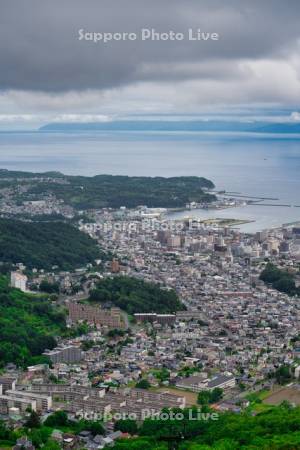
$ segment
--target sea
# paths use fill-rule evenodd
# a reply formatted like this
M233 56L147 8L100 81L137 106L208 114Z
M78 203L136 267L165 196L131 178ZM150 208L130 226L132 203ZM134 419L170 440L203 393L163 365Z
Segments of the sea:
M251 196L277 200L265 200L258 204L226 209L209 211L200 209L174 213L171 217L176 218L190 216L201 218L231 218L249 221L239 227L243 232L254 232L300 221L300 135L270 135L247 133L159 132L119 132L115 131L77 132L0 132L0 168L37 172L58 171L67 174L85 175L108 174L136 176L203 176L213 181L217 190L225 190L236 195Z

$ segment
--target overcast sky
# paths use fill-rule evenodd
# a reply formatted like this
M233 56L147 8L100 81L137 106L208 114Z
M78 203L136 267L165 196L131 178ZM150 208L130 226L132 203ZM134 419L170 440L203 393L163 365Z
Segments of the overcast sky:
M215 113L261 108L300 111L300 0L67 0L0 0L0 122L33 124L40 121L57 120L103 120L135 114L165 113L170 114ZM80 28L86 32L136 33L138 39L131 41L93 42L79 39ZM141 31L144 27L167 33L171 30L184 33L184 40L166 41L141 40ZM219 34L219 40L190 41L187 34L190 29ZM293 119L300 117L294 113Z

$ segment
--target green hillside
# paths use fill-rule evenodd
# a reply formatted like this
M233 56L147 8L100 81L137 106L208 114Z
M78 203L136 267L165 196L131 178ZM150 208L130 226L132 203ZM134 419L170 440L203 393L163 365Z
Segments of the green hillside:
M57 310L55 311L47 297L28 294L16 289L9 287L6 277L1 276L0 279L0 367L10 362L16 363L19 366L25 366L43 360L38 356L47 348L51 349L56 346L55 336L60 334L65 328L65 317L63 313Z
M118 442L115 446L115 450L166 450L170 449L183 450L256 450L260 449L269 450L293 450L300 449L300 407L293 408L289 405L274 407L269 411L253 416L247 413L218 413L215 420L209 419L191 420L190 416L196 418L196 413L191 415L187 409L184 413L185 418L181 420L146 419L138 430L139 437L131 440L125 439Z
M135 177L114 175L78 176L70 176L55 172L37 173L10 171L0 169L0 188L13 187L23 185L27 188L22 194L16 194L16 199L20 202L27 200L36 200L41 198L45 195L52 194L77 209L81 210L108 207L117 208L124 206L131 208L143 205L150 207L183 207L190 202L212 202L216 197L205 190L214 188L213 182L203 177L191 176L167 177Z
M0 219L0 261L10 263L17 263L21 262L26 265L29 269L34 268L50 270L55 265L64 270L71 270L77 267L83 266L89 263L93 263L95 259L104 256L93 239L73 226L63 222L43 222L37 223L25 222L9 219Z

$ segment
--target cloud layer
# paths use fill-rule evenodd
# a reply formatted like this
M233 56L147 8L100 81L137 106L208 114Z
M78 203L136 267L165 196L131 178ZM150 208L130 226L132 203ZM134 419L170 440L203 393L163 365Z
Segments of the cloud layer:
M0 90L1 102L0 113L11 114L55 112L69 114L85 113L96 114L113 114L138 111L145 112L190 112L227 105L253 104L297 106L300 102L300 26L300 2L296 0L271 0L267 2L256 0L151 0L25 0L2 0L0 6ZM141 28L153 28L159 32L173 31L186 33L189 28L219 33L219 41L195 42L186 39L179 41L115 41L105 44L78 40L78 29L95 32L128 32L140 34Z

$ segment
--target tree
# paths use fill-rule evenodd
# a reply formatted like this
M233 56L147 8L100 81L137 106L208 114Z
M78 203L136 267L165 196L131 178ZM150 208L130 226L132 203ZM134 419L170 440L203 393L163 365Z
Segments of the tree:
M99 421L92 421L88 423L86 429L88 429L93 435L94 436L99 435L103 435L105 431L105 430L102 423Z
M164 367L160 370L154 372L155 377L161 382L167 381L170 377L170 371Z
M220 401L223 396L223 391L222 389L217 387L218 388L214 388L210 393L210 403L214 403Z
M15 363L18 367L23 367L41 362L47 363L48 359L40 354L47 348L52 349L57 345L54 336L63 333L65 329L65 315L59 311L55 310L47 298L41 296L25 293L10 287L7 278L0 275L0 367L10 362Z
M295 284L294 276L287 271L286 270L282 270L277 267L272 263L268 263L265 268L260 275L260 279L267 283L271 284L273 288L281 292L286 293L290 295L300 295L300 289L296 287L296 282Z
M210 397L210 392L207 390L203 390L198 393L198 395L197 400L198 404L203 405L207 405L209 403Z
M39 429L32 429L30 433L29 434L29 438L35 447L38 448L42 447L43 443L43 438L41 434Z
M68 424L68 420L67 413L64 411L57 411L55 412L49 416L47 418L44 423L45 426L53 427L60 426L64 426Z
M90 291L90 301L100 303L109 302L131 314L139 312L142 313L152 312L163 313L172 313L176 311L186 309L186 308L180 301L176 292L170 289L163 289L159 284L145 281L133 277L123 276L117 276L115 277L107 277L99 281L94 289Z
M119 430L122 432L132 434L136 434L138 429L137 423L135 420L131 419L121 419L115 423L115 428L114 426L115 431Z
M61 450L61 449L60 445L56 442L52 440L48 440L46 444L43 446L43 450Z
M292 405L288 400L285 400L280 403L280 407L288 410L292 409L293 406Z
M14 437L14 432L9 428L7 426L3 420L0 420L0 440L14 440L15 436Z
M291 378L290 367L287 365L281 365L275 372L275 377L277 382L282 385L283 384L287 383Z
M121 329L115 328L114 329L110 329L107 333L107 337L111 338L118 337L123 337L125 335L125 331Z
M215 388L212 390L203 390L199 392L197 400L199 404L204 405L215 403L219 401L222 398L223 394L223 390L220 388Z
M45 292L50 294L59 293L59 284L57 283L51 283L47 280L45 279L41 281L40 286L40 291Z
M168 448L167 444L161 442L159 443L154 442L151 438L135 438L137 439L132 439L118 440L114 446L114 450L167 450Z
M183 416L182 420L163 419L158 417L145 419L138 430L139 437L134 439L118 440L115 445L115 450L153 450L163 449L194 450L213 450L266 449L287 450L300 448L300 407L290 408L284 405L276 407L255 415L247 413L218 412L217 420L210 419L206 420L202 418L197 419L197 408L178 410ZM195 419L190 421L194 411ZM206 407L201 408L201 413ZM213 413L208 408L207 412ZM178 412L174 408L173 413Z
M144 389L148 389L152 386L151 385L148 380L144 379L141 380L137 382L135 387L137 388Z
M25 424L26 427L29 428L39 428L41 424L39 415L35 412L37 411L32 410L30 413L30 415Z
M87 351L91 349L95 344L95 341L91 340L86 340L81 343L81 347L83 351Z
M39 269L52 270L53 265L62 270L72 270L77 267L81 267L89 263L94 263L95 259L100 258L106 260L107 256L98 247L96 241L86 234L75 227L63 222L26 222L18 220L0 218L0 260L7 263L11 263L15 264L21 261L30 269L36 268Z

